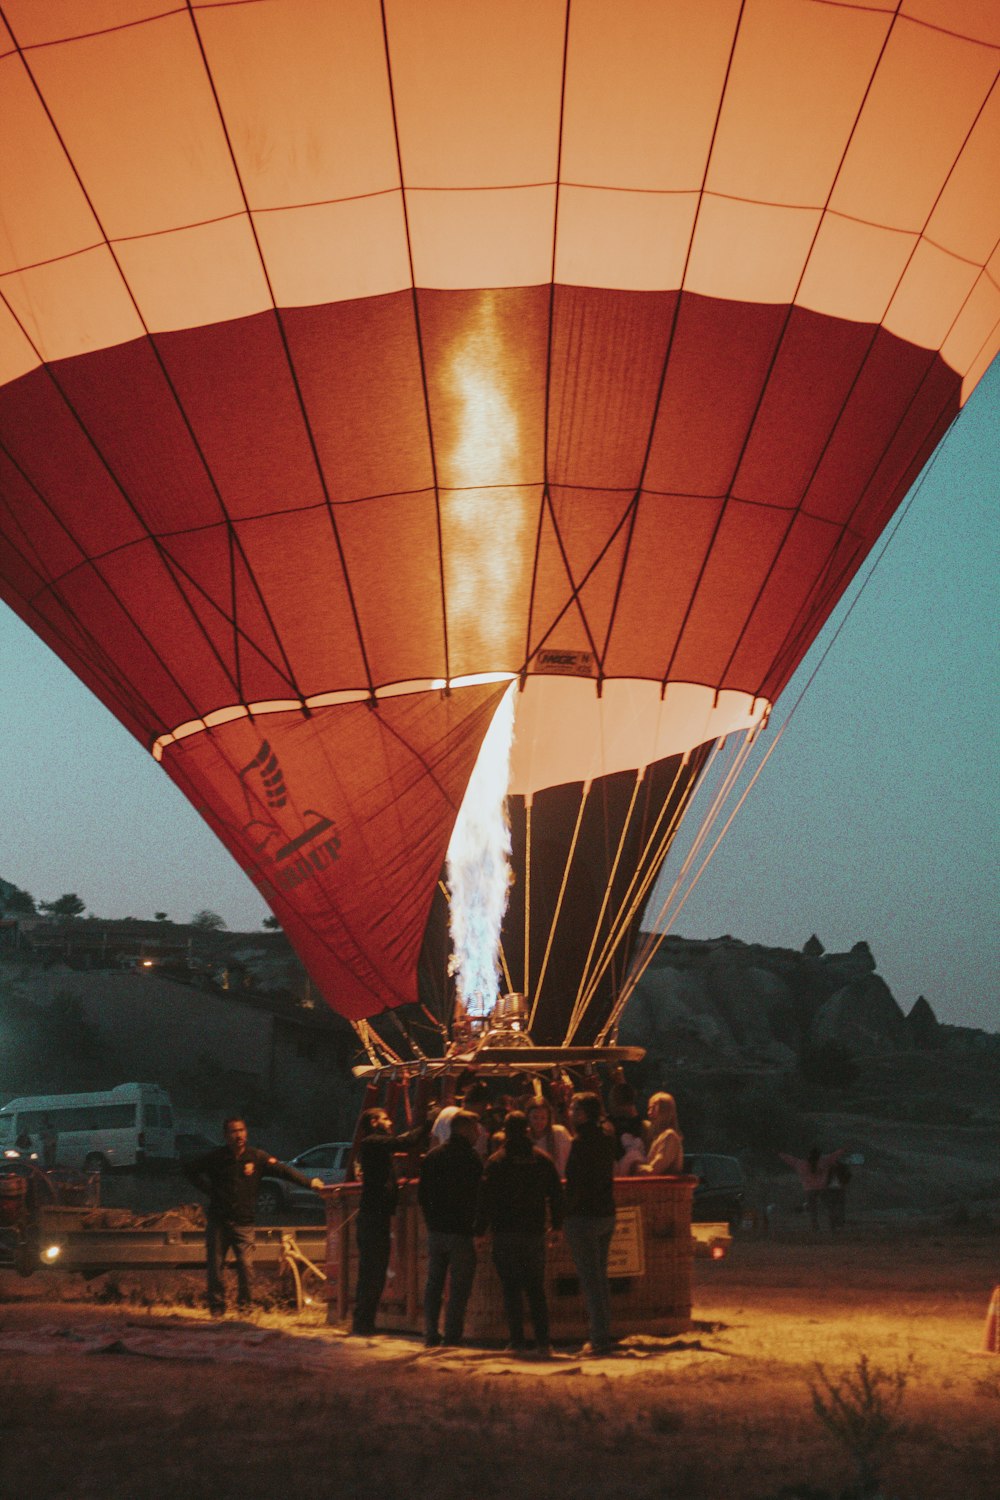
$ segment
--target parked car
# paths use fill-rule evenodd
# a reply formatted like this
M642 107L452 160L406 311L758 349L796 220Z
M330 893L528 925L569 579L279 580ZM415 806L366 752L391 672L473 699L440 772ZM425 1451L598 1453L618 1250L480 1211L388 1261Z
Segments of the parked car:
M726 1222L733 1231L739 1227L744 1214L745 1180L739 1160L735 1157L706 1153L693 1153L685 1156L684 1171L699 1178L692 1199L692 1220L699 1222Z
M288 1164L309 1178L319 1178L326 1184L338 1183L344 1180L352 1143L342 1141L315 1146L292 1158ZM273 1178L262 1174L258 1196L258 1209L265 1214L281 1213L293 1208L318 1207L318 1200L312 1189L304 1188L280 1178Z

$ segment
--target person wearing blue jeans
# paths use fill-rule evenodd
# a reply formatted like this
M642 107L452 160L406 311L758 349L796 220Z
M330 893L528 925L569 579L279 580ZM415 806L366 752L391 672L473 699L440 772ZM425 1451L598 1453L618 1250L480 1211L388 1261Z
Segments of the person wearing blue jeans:
M611 1330L610 1290L607 1276L608 1256L615 1223L613 1180L617 1149L615 1138L604 1129L601 1122L602 1108L600 1097L595 1093L577 1093L571 1101L570 1119L576 1134L566 1165L566 1210L564 1232L577 1272L586 1309L590 1339L583 1352L598 1355L608 1353L614 1346Z

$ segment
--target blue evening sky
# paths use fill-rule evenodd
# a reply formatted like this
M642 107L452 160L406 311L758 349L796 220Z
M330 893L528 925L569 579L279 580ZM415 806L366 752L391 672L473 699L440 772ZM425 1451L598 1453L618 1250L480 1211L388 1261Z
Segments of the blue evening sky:
M997 948L997 660L996 513L1000 474L1000 367L997 360L970 399L897 533L727 837L673 928L692 938L721 935L798 949L814 931L830 951L868 940L881 972L905 1010L923 993L943 1021L1000 1030ZM96 915L149 917L159 909L182 921L205 905L219 912L231 928L257 929L267 910L251 884L152 758L5 606L0 605L0 876L44 900L75 889ZM830 634L830 626L773 713L772 726L781 725Z

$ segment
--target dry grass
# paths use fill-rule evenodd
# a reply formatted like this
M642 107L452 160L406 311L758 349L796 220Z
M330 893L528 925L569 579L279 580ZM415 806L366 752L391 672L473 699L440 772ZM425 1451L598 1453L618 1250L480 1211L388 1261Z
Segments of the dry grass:
M698 1263L697 1330L667 1351L588 1364L566 1358L546 1370L474 1356L441 1359L406 1340L349 1341L327 1332L317 1314L300 1323L279 1312L259 1313L235 1358L225 1353L241 1330L215 1327L176 1303L147 1312L80 1301L13 1300L0 1305L0 1489L6 1500L209 1500L270 1500L302 1491L315 1500L337 1496L496 1500L591 1496L606 1500L759 1500L808 1483L814 1494L841 1495L857 1478L857 1456L832 1424L817 1419L811 1392L848 1391L863 1356L876 1393L899 1392L879 1454L884 1495L906 1500L991 1500L997 1492L1000 1377L995 1360L978 1355L989 1292L997 1276L993 1244L984 1236L952 1234L931 1237L857 1235L845 1243L742 1243L726 1263ZM9 1342L19 1334L47 1353L14 1353Z

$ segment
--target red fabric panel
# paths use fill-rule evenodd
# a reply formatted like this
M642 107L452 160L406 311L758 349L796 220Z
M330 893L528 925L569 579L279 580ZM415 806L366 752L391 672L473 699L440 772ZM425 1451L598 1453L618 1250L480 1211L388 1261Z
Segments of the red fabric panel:
M57 366L56 375L65 394L139 518L139 526L130 526L133 532L143 527L155 533L186 530L219 522L223 512L204 461L200 458L149 341L138 341L116 348L99 350L85 360L65 360ZM121 420L123 411L143 412L141 429Z
M930 351L916 350L879 329L869 355L802 505L808 513L836 521L849 521L859 498L878 464L935 358Z
M805 603L818 586L839 531L830 524L802 514L787 517L790 526L731 662L725 671L723 685L749 680L748 674L760 660L771 661L780 655Z
M349 577L355 594L369 667L377 682L394 682L447 676L439 578L441 573L434 488L421 493L372 499L337 507L336 519Z
M46 501L82 552L91 557L138 539L144 534L141 523L114 483L53 380L45 370L37 370L2 388L0 395L0 442L24 473L29 483ZM138 448L143 447L143 432L151 414L131 409L121 412L120 421ZM80 364L84 379L92 355L65 362L55 368L57 376L63 377L69 364ZM72 566L57 549L53 571ZM110 351L111 357L123 351Z
M354 1020L416 999L417 959L434 891L467 779L504 685L461 689L448 696L435 692L384 700L374 709L365 704L335 705L312 714L283 713L234 722L168 746L162 763L270 902L328 1004Z
M787 513L730 500L725 508L669 670L670 679L720 686L734 646L739 639L783 540L788 524Z
M642 466L653 423L676 300L676 293L598 293L584 288L558 287L555 294L549 403L549 482L558 485L637 489L642 479Z
M629 531L627 517L632 492L581 491L555 486L551 493L551 507L545 507L539 536L532 618L530 656L543 645L551 649L603 652L619 578L624 564ZM579 591L579 601L570 604L574 583Z
M687 495L720 496L728 493L787 310L781 307L729 303L685 293L681 303L644 486L648 490Z
M608 675L629 675L628 664L635 662L640 670L634 674L661 680L675 649L685 617L715 531L723 502L686 496L669 497L644 493L639 503L626 574L605 665ZM699 676L691 680L702 682L707 679Z
M323 494L276 315L267 313L216 326L158 335L157 344L170 380L188 418L230 518L272 513L321 503Z
M870 347L874 331L867 325L837 322L795 307L782 337L733 487L738 498L793 508L799 506Z
M418 344L412 294L404 292L330 306L290 309L282 314L290 350L331 499L336 500L420 490L433 484Z

